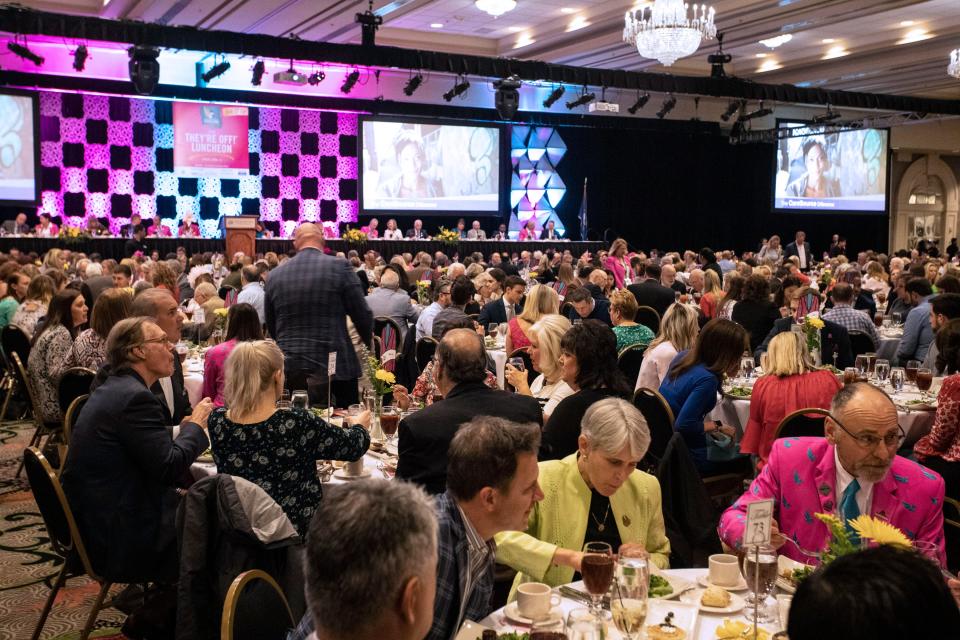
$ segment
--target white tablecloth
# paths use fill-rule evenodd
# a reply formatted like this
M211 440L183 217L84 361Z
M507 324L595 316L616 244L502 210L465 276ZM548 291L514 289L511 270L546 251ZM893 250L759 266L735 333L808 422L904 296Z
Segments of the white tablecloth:
M496 368L496 375L498 387L503 390L505 381L504 373L505 371L505 366L507 359L507 354L503 348L496 348L492 349L487 349L487 352L494 361Z
M363 458L364 464L364 471L368 474L357 479L393 477L389 472L386 476L379 466L384 457L369 451ZM196 481L205 477L217 474L217 466L212 462L198 462L192 464L190 470L192 476ZM355 481L341 478L335 472L328 482L331 484L337 484ZM395 457L396 453L396 444L388 445L388 449Z
M195 406L202 400L203 372L203 362L199 359L188 359L184 364L183 368L184 378L184 385L190 401L191 406Z
M742 611L737 613L727 614L699 613L693 638L699 640L717 640L716 628L723 623L724 618L746 621ZM515 625L508 621L503 614L503 609L499 609L479 623L485 627L495 629L499 634L512 631L523 632L529 632L529 628L521 625ZM707 575L707 569L676 569L663 572L690 581L696 581L698 577ZM570 610L587 606L579 602L562 597L561 608L565 617ZM609 626L610 633L607 637L614 640L623 638L611 622ZM775 623L760 624L760 627L773 633L779 630L780 624ZM648 618L647 624L656 624L662 621ZM574 583L574 587L584 590L581 583ZM738 595L744 596L746 592L738 592ZM772 608L777 608L773 603Z
M887 337L882 335L880 343L877 349L877 359L886 359L893 363L902 336L902 331L900 336L892 337L894 336Z

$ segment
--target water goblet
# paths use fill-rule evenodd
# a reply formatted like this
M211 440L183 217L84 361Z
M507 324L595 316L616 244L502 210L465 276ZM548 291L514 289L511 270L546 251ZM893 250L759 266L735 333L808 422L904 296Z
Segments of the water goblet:
M291 408L291 394L289 390L284 389L281 393L281 397L277 402L277 409L287 409Z
M890 371L890 383L895 393L899 393L903 390L906 379L905 369L901 367L893 367Z
M773 592L777 576L777 556L776 549L770 545L743 545L743 574L750 592L754 597L754 603L745 609L744 615L748 620L752 620L756 611L758 622L772 622L773 618L767 610L764 602Z
M620 553L617 563L614 590L611 599L611 611L614 624L627 640L639 638L646 620L649 585L649 567L647 559L642 553L633 552Z
M590 609L582 608L577 608L570 611L567 617L566 628L567 640L602 640L604 637L604 622L601 616Z
M487 325L487 335L495 338L497 334L499 323L492 322Z
M883 359L878 359L875 364L874 371L878 382L880 386L884 386L887 382L889 378L891 369L889 360Z
M927 368L919 368L916 372L916 384L921 393L922 400L929 401L931 394L929 394L933 379L933 373L931 369Z
M755 365L755 360L751 357L743 357L741 360L741 376L746 380L752 379L754 373Z
M858 379L863 380L867 378L869 366L869 356L863 354L856 356L855 365L858 375Z

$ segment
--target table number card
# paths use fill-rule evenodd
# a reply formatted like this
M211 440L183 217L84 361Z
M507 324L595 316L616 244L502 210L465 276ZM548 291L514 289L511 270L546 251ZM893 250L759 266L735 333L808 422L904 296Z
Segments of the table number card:
M771 540L771 528L773 516L774 500L770 499L752 502L747 505L747 515L746 524L743 541L744 545L770 544Z
M328 378L332 380L336 372L336 368L337 352L330 352L328 355Z

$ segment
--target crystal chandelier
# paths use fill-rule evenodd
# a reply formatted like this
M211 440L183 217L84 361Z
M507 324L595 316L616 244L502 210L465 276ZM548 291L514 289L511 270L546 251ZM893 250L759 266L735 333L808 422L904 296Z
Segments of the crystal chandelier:
M516 7L516 0L475 0L475 6L479 9L495 17L498 17L503 14L512 10Z
M717 34L714 22L715 10L705 5L685 5L682 0L655 0L652 8L626 12L623 41L635 45L640 55L647 58L655 59L665 66L670 66L678 59L693 54L698 48L702 39L712 39Z
M956 49L951 52L950 57L950 62L948 66L948 74L955 78L960 79L960 49Z

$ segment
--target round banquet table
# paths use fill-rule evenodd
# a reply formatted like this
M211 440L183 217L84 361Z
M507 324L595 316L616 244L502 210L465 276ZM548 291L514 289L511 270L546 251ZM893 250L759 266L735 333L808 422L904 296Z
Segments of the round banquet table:
M877 359L886 359L893 363L903 334L902 328L879 328L881 341L877 349Z
M687 639L698 640L717 640L716 629L723 623L724 618L747 622L742 612L723 614L702 612L698 614L693 635ZM512 623L504 616L504 609L500 608L479 622L483 627L493 629L500 633L505 633L513 631L520 633L529 632L529 627ZM647 625L662 623L665 612L669 611L671 603L677 603L673 600L649 600ZM694 583L698 578L707 574L707 569L673 569L663 571L664 574ZM561 603L558 607L563 611L564 619L570 610L587 606L577 601L561 596ZM758 625L772 634L780 630L779 622L772 622ZM624 638L610 621L608 628L610 632L607 638L617 640ZM585 592L582 581L569 585ZM736 594L742 596L747 593L741 591ZM771 604L772 609L776 608L776 604ZM558 589L553 592L559 594ZM781 593L778 587L777 593Z
M183 366L184 386L187 392L191 406L195 406L202 400L203 374L203 361L197 358L186 360Z

